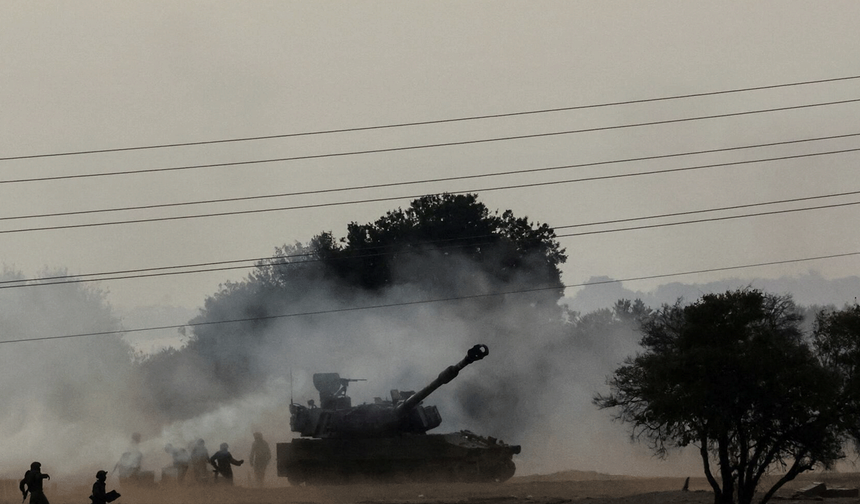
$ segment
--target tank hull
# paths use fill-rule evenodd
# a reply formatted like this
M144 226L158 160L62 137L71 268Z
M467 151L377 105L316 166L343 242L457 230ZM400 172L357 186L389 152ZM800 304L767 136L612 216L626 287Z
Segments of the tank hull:
M492 438L486 438L467 431L448 434L409 434L384 438L338 439L294 439L289 443L277 443L277 464L278 476L285 477L293 484L325 485L369 482L382 483L399 483L421 481L452 482L486 482L505 481L514 475L515 467L512 456L520 451L520 446L507 445Z

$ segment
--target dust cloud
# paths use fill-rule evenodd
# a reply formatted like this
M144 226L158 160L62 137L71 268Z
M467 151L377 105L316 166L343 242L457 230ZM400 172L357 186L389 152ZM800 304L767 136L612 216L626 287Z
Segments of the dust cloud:
M271 444L291 440L288 406L291 399L302 403L318 397L310 379L315 372L338 372L343 377L368 380L349 385L354 405L387 396L391 389L418 390L464 356L467 349L478 343L488 344L490 356L465 368L458 377L424 401L438 406L444 422L433 433L466 429L522 446L522 453L514 458L520 475L576 469L618 474L648 475L695 474L698 460L688 452L659 462L642 445L630 443L626 429L590 403L593 394L604 387L605 377L627 356L635 352L638 336L628 329L586 338L571 332L553 291L486 297L482 294L533 287L525 279L511 278L504 283L470 267L466 259L428 255L402 266L404 277L417 270L432 272L436 280L431 286L406 283L368 295L312 275L290 295L267 296L244 283L229 285L206 301L207 316L221 320L265 318L241 323L202 325L188 330L188 345L141 359L119 334L6 344L2 356L4 416L0 431L5 441L0 476L19 479L32 460L39 460L51 475L89 480L97 469L112 470L134 431L142 434L143 469L159 474L171 462L164 445L184 446L202 437L212 454L223 441L229 443L235 458L247 458L254 431L261 431ZM122 326L99 289L75 284L59 288L31 287L0 290L3 308L0 338L8 340L120 330ZM414 300L467 297L461 300L411 304ZM3 279L22 279L19 273L4 271ZM356 306L386 307L354 311Z

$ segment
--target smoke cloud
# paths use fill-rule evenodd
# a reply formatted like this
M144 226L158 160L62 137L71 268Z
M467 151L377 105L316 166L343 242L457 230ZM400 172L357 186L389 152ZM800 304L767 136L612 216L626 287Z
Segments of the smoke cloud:
M322 275L297 278L289 288L267 296L245 285L229 286L207 303L210 317L231 320L287 314L312 313L316 315L278 317L197 331L197 339L182 351L149 361L147 386L164 414L175 423L195 418L199 408L208 409L231 403L262 387L274 396L268 403L274 423L265 426L282 441L290 440L287 392L299 403L318 398L310 377L317 372L338 372L342 377L368 380L350 384L349 392L355 404L387 397L391 389L418 390L434 379L444 368L459 361L473 344L484 343L491 349L488 357L464 369L458 377L424 400L439 407L444 423L433 432L446 432L464 429L524 446L517 462L522 473L549 472L573 468L615 473L649 474L687 470L690 456L657 465L645 447L631 444L624 427L610 422L610 413L598 411L590 402L594 393L604 387L605 377L636 350L639 336L629 326L606 333L583 330L577 333L561 322L562 311L550 294L523 292L534 287L532 279L513 277L503 283L474 266L469 259L450 254L425 253L400 264L394 278L432 277L432 282L394 282L395 287L372 293L359 292ZM461 298L453 301L411 304L414 300ZM505 296L480 296L502 291L512 292ZM353 310L363 306L386 306L367 310Z
M534 285L515 276L502 283L456 255L429 253L400 264L395 278L431 272L435 281L429 284L403 283L368 295L312 272L278 294L262 291L252 281L229 285L206 301L205 315L223 320L247 319L243 322L196 326L185 347L161 352L140 362L119 335L97 336L5 345L2 357L4 416L0 431L7 443L2 458L3 477L19 478L32 460L40 460L46 473L88 480L97 469L112 470L134 431L142 434L143 468L157 473L171 461L162 449L168 442L180 447L202 437L211 451L226 441L237 458L247 457L253 431L261 431L270 443L290 441L288 402L318 399L310 377L317 372L338 372L344 377L368 380L349 385L354 405L388 395L390 389L419 390L478 343L488 344L490 356L465 368L460 375L424 401L438 406L444 421L433 433L466 429L522 446L522 454L515 457L521 475L575 469L628 474L690 474L698 465L694 456L685 455L657 463L644 446L630 443L624 426L611 423L609 413L596 410L590 399L617 365L636 350L637 335L628 327L597 335L562 323L563 311L548 293L513 293ZM117 330L122 328L100 290L73 285L58 289L33 287L0 291L4 309L0 323L2 340ZM469 299L411 304L415 300L465 297ZM504 290L511 295L480 297ZM3 279L21 278L6 270ZM355 311L358 306L387 306Z

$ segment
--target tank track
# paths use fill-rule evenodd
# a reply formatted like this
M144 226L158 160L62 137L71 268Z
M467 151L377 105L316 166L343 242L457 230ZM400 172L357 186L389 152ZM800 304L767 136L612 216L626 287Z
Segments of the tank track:
M515 474L516 467L511 456L521 450L519 446L507 445L492 438L483 437L467 431L449 434L419 435L380 439L295 439L290 443L278 443L278 475L287 477L291 484L328 485L367 483L451 482L504 482Z

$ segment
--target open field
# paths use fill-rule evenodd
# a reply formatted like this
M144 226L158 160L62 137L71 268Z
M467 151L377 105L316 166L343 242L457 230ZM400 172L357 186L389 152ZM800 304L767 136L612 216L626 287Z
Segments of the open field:
M123 495L116 503L121 504L197 504L212 503L235 504L504 504L560 504L570 502L588 504L712 504L713 496L704 478L691 477L689 492L680 491L686 478L648 478L606 475L588 472L569 471L552 475L516 477L502 484L408 484L305 487L276 486L260 489L241 487L217 487L181 488L161 486L136 489L119 489ZM830 487L857 487L860 483L860 473L819 473L805 475L790 483L777 494L778 502L788 500L796 490L816 481L824 482ZM88 487L54 486L52 494L50 484L46 491L51 504L87 504ZM818 501L827 504L860 504L859 498L830 498ZM20 493L0 497L3 504L20 503ZM281 484L283 480L273 480L272 484Z

